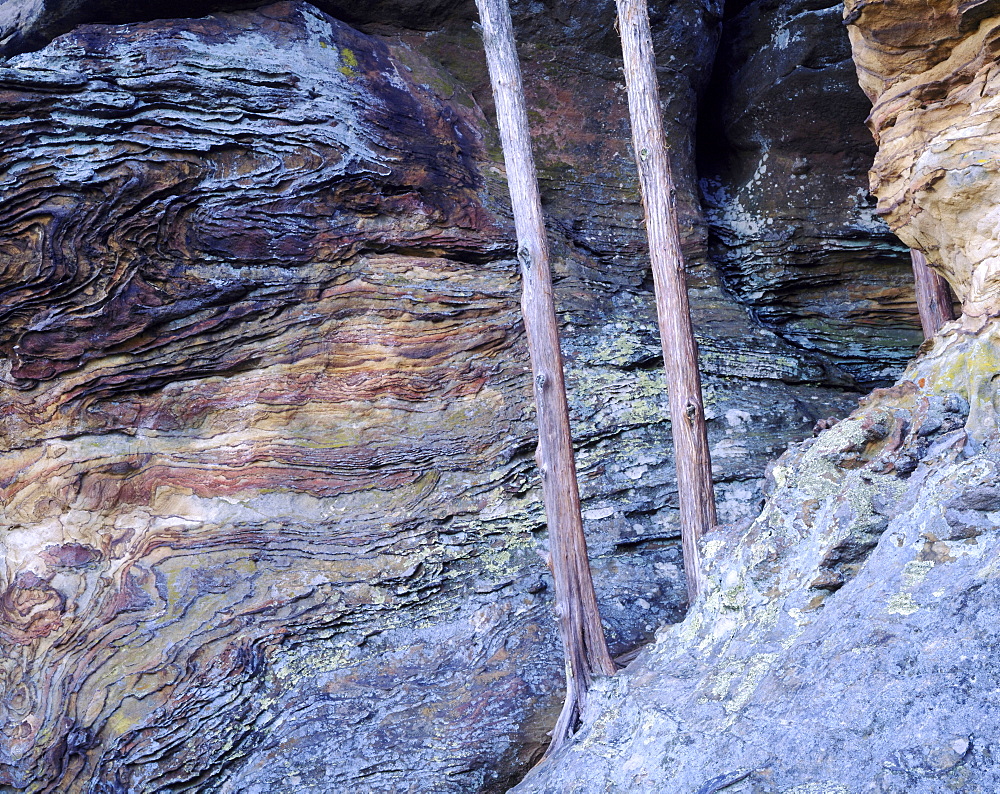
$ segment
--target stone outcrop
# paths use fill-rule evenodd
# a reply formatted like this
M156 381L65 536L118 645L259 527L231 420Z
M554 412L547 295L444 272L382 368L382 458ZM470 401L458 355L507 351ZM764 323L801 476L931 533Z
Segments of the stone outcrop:
M997 20L990 4L848 3L846 11L862 85L875 103L870 122L880 148L871 175L880 210L905 243L923 248L951 283L967 314L944 327L892 388L873 392L850 417L787 453L770 469L770 495L756 520L716 532L705 542L709 587L683 623L667 628L626 673L606 682L602 700L595 700L574 746L536 769L515 792L598 791L730 792L747 794L992 792L1000 788L996 740L1000 719L996 706L997 598L1000 593L1000 427L997 388L1000 342L993 280L995 191L994 156L987 152L998 116L993 103Z
M544 562L545 528L532 456L534 432L502 161L489 118L493 104L468 2L290 3L234 11L240 3L20 3L18 21L0 15L4 53L32 50L0 63L0 253L0 558L0 790L105 791L505 791L540 754L559 704L562 671ZM629 652L684 610L669 422L610 0L576 3L514 3L552 247L584 507L598 591L614 653ZM757 513L765 461L856 401L851 385L900 360L898 350L876 354L865 372L820 344L808 351L789 329L808 298L788 298L791 278L773 276L788 305L760 326L745 309L763 313L727 258L719 278L699 195L694 156L698 102L714 60L722 9L717 2L652 3L710 425L720 518L733 523ZM833 239L879 290L888 289L882 256L893 246L854 201L811 221L806 247ZM753 229L733 230L725 244L741 251L763 251ZM786 268L774 242L743 271ZM881 294L849 317L882 327ZM740 199L751 214L779 213L780 201L759 209L760 193ZM39 49L53 34L80 21L87 24ZM899 339L895 307L883 334ZM213 11L205 19L152 19ZM805 137L781 149L788 161ZM831 301L816 311L832 323Z
M929 794L942 791L991 792L1000 787L996 743L1000 714L996 709L997 599L1000 594L1000 444L991 378L1000 365L996 324L973 336L952 326L893 388L874 391L850 417L783 456L770 471L771 493L761 515L747 526L718 531L705 542L709 587L683 623L662 629L657 641L624 673L604 683L573 746L536 768L514 791L528 793L633 791L850 794L865 791Z
M947 278L968 315L995 315L1000 307L1000 254L996 223L997 160L994 154L999 124L993 103L1000 87L995 62L1000 33L1000 16L990 3L955 4L945 1L926 7L903 2L882 3L848 2L846 10L861 83L874 104L869 123L880 148L872 172L872 188L880 212L906 243L925 252L929 263Z
M267 4L256 0L18 0L0 4L0 56L8 56L39 49L56 37L68 32L80 24L93 23L117 24L189 17L200 17L214 12L253 8ZM436 30L449 20L461 19L469 24L475 17L474 4L460 0L372 0L368 2L353 0L317 0L313 5L345 22L421 30Z
M360 32L305 4L284 3L200 19L82 26L43 49L4 62L0 71L0 146L3 152L0 433L0 549L0 785L16 791L299 791L303 786L395 792L505 790L539 754L558 705L562 665L553 630L539 496L512 235L478 39L468 27L380 36ZM607 5L536 26L527 72L553 244L586 518L600 597L615 653L632 649L683 609L669 431L620 78L601 23ZM755 511L765 460L851 401L832 369L758 326L721 289L707 257L693 166L678 168L722 517L730 521ZM689 62L666 94L678 115L670 130L677 151L693 151L694 102L715 46L712 8L694 2L660 12L658 36Z
M303 5L284 4L251 14L122 29L86 28L4 71L5 215L3 486L3 783L20 788L162 791L166 786L216 787L244 777L293 788L294 772L327 763L330 745L344 754L311 776L334 786L364 777L370 751L406 753L395 778L417 765L442 711L490 728L453 733L459 782L485 775L471 757L503 758L507 723L493 714L492 702L547 703L560 667L547 628L537 561L528 566L531 521L496 535L487 509L526 466L517 456L532 434L517 382L523 367L507 231L485 192L485 151L470 109L421 88L385 45ZM521 747L531 747L531 727L515 719ZM381 756L374 780L393 774ZM441 670L432 691L422 681Z

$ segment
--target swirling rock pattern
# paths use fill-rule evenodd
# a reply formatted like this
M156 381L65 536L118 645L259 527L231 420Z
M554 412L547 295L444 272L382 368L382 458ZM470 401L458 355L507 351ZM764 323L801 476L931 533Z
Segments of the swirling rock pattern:
M561 674L545 568L534 549L546 538L531 455L534 438L511 233L478 41L468 30L382 37L364 34L303 3L283 3L200 19L81 27L42 50L5 61L0 72L0 149L4 154L0 221L0 403L0 787L16 791L504 791L538 755L558 702ZM638 196L628 157L625 104L605 32L590 28L575 50L550 50L536 41L528 73L551 223L583 494L600 598L616 653L633 647L683 608L668 418L642 250ZM824 366L754 324L721 290L707 257L691 166L680 184L722 517L732 521L755 509L764 460L850 401ZM711 58L713 34L707 5L673 6L660 35L694 58ZM669 100L690 108L706 69L694 63ZM691 149L694 117L671 127L679 152Z
M479 135L459 111L413 85L385 46L303 6L280 5L256 14L119 30L85 29L5 74L8 193L5 197L5 389L3 497L7 578L4 585L6 783L69 790L93 780L148 791L206 776L231 760L233 745L267 717L265 658L295 659L295 637L332 634L336 625L444 590L470 552L438 532L441 520L481 510L485 497L464 481L482 462L510 456L499 445L525 436L524 407L497 390L522 364L500 366L495 352L516 345L516 295L509 264L496 264L507 244L484 207Z

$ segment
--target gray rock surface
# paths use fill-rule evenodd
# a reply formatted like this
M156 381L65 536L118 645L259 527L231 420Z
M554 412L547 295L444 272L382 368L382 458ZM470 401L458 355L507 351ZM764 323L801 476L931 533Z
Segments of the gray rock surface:
M979 389L982 376L997 367L997 324L975 333L954 327L907 370L897 387L872 393L849 418L785 454L770 470L771 491L761 515L748 525L717 532L706 539L709 587L683 623L662 629L657 640L626 672L606 681L573 745L535 769L514 791L519 794L646 791L751 794L929 794L950 791L983 794L1000 790L1000 711L997 686L998 602L1000 595L1000 443L992 390Z

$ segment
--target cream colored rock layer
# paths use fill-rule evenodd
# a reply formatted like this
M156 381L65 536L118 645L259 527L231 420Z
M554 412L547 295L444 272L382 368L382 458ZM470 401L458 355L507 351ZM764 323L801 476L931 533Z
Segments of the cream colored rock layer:
M1000 314L1000 70L996 58L1000 40L1000 15L982 11L983 3L959 5L948 0L875 2L847 0L845 13L861 85L875 105L868 122L880 148L870 175L871 188L878 201L878 210L905 243L926 253L930 264L945 275L969 316Z

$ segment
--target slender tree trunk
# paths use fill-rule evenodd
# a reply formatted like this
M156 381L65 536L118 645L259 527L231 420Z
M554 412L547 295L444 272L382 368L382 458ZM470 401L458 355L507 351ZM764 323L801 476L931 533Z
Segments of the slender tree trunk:
M612 675L616 670L607 647L592 581L583 528L550 272L548 249L513 31L507 0L477 0L504 154L516 228L522 280L522 309L532 368L539 437L536 459L542 478L543 495L549 530L550 560L555 584L556 613L566 659L567 697L548 752L552 752L576 729L593 675Z
M692 603L703 584L697 541L717 523L696 345L691 324L686 281L675 209L675 191L663 128L646 0L617 0L634 149L641 185L668 389L680 504L683 555L689 598Z
M925 338L930 339L947 322L955 319L951 289L945 279L929 267L923 253L916 249L910 249L915 281L917 304L922 327Z

